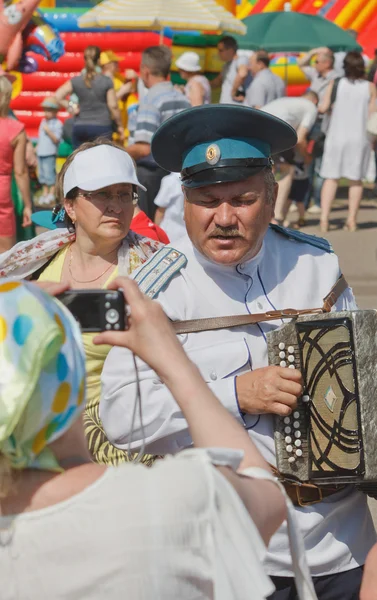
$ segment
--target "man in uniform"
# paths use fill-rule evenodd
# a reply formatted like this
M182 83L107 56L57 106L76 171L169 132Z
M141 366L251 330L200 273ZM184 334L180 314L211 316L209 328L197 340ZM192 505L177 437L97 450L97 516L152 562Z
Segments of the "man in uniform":
M162 125L153 139L152 150L155 159L164 169L181 173L185 202L185 220L188 235L172 247L165 247L141 268L135 277L143 291L156 298L173 321L261 313L293 307L297 309L322 307L323 300L339 277L338 261L327 241L270 225L277 193L270 157L294 146L297 141L296 133L288 124L269 114L246 107L217 105L198 107L176 115ZM301 374L295 369L267 365L266 333L283 322L277 321L180 335L183 346L221 402L248 431L267 461L276 465L272 415L290 415L302 391ZM304 536L309 564L320 600L350 600L358 597L364 559L376 539L365 496L349 487L327 493L311 487L300 488L286 482L287 491L296 504L298 521ZM100 413L107 436L118 447L140 449L144 442L150 452L158 454L174 453L191 444L186 422L164 384L148 366L138 361L138 382L131 353L125 349L112 348L105 363ZM273 600L297 598L290 560L287 532L284 525L271 540L266 568L276 587ZM355 308L352 292L348 287L334 304L337 310ZM133 417L134 401L140 385L143 421Z

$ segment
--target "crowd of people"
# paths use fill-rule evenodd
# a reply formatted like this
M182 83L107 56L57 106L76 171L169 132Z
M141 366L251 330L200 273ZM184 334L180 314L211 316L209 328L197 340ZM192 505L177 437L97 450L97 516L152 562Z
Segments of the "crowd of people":
M270 70L268 54L262 50L245 57L229 35L217 44L225 68L211 83L204 76L197 53L189 51L175 61L184 86L171 84L171 49L160 45L143 51L138 79L133 71L119 77L119 58L110 50L87 47L84 72L64 84L52 98L45 99L36 155L44 209L33 213L28 176L28 141L23 125L9 113L12 85L5 73L0 78L0 344L0 570L8 598L116 599L217 600L376 600L376 535L365 495L351 485L320 486L287 479L276 472L274 418L297 418L297 404L303 393L303 374L296 368L268 365L267 333L284 323L287 308L319 310L326 298L326 310L356 310L356 300L347 284L339 288L339 262L328 241L285 228L293 201L300 213L296 228L304 227L306 210L319 217L322 231L330 229L330 212L340 178L349 179L349 217L344 227L354 232L372 145L366 128L376 103L375 82L366 80L364 56L354 51L343 56L341 77L334 68L336 56L327 48L318 48L299 59L311 83L302 97L286 97L284 82ZM122 290L128 329L82 333L67 308L54 297L68 290ZM35 238L17 243L9 189L13 169L25 202L24 226L32 221L43 228ZM56 178L56 158L60 140L65 137L74 147ZM138 107L127 111L127 98L138 90ZM72 113L64 126L57 117L60 106ZM220 103L211 104L213 92L221 86ZM300 431L294 446L301 453ZM262 318L274 311L275 321ZM224 325L210 326L213 318Z

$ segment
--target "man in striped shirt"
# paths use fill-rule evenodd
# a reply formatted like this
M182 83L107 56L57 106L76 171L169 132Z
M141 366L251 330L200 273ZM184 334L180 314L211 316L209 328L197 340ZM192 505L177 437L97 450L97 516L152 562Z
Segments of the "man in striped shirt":
M151 155L151 141L155 132L162 123L175 114L191 106L183 94L173 87L172 83L168 80L171 64L171 52L169 48L162 46L153 46L148 48L143 52L140 69L140 76L148 92L142 100L138 109L136 123L129 123L130 135L129 145L127 150L137 164L139 181L147 188L147 192L139 191L139 206L153 220L155 210L154 199L158 193L162 177L168 173L158 166Z

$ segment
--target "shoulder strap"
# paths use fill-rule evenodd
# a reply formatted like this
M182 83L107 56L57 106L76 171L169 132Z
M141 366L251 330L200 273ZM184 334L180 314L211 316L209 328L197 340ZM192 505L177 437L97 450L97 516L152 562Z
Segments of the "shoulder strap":
M343 275L341 275L326 297L323 300L323 304L322 308L306 309L297 310L293 309L276 310L263 313L207 318L182 321L176 321L172 323L174 330L176 334L185 334L204 331L224 329L228 329L241 326L257 324L261 322L287 318L294 318L304 314L320 314L325 312L329 312L343 292L347 289L348 284Z
M279 225L274 224L270 224L269 227L276 232L286 237L291 240L298 242L307 243L324 251L329 253L333 253L333 249L330 243L327 239L313 235L311 235L295 230L283 227Z
M138 283L139 287L143 293L153 299L186 264L187 260L186 256L182 253L170 247L164 246L151 257L138 272L134 279Z
M332 107L335 102L338 88L341 78L339 77L334 79L334 83L333 88L331 93L330 106Z

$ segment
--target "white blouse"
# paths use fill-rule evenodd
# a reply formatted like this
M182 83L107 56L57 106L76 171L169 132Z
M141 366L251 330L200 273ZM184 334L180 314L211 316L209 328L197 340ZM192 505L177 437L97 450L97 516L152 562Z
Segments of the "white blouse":
M263 600L273 592L274 587L262 568L266 548L256 527L234 489L212 464L225 464L236 469L242 456L241 452L225 450L188 450L175 457L169 457L148 469L142 465L128 464L115 468L108 468L104 475L93 484L69 499L45 509L9 517L0 517L0 575L2 600L60 600L113 600L251 600ZM254 468L249 475L268 479L269 473ZM310 594L302 598L316 598Z

